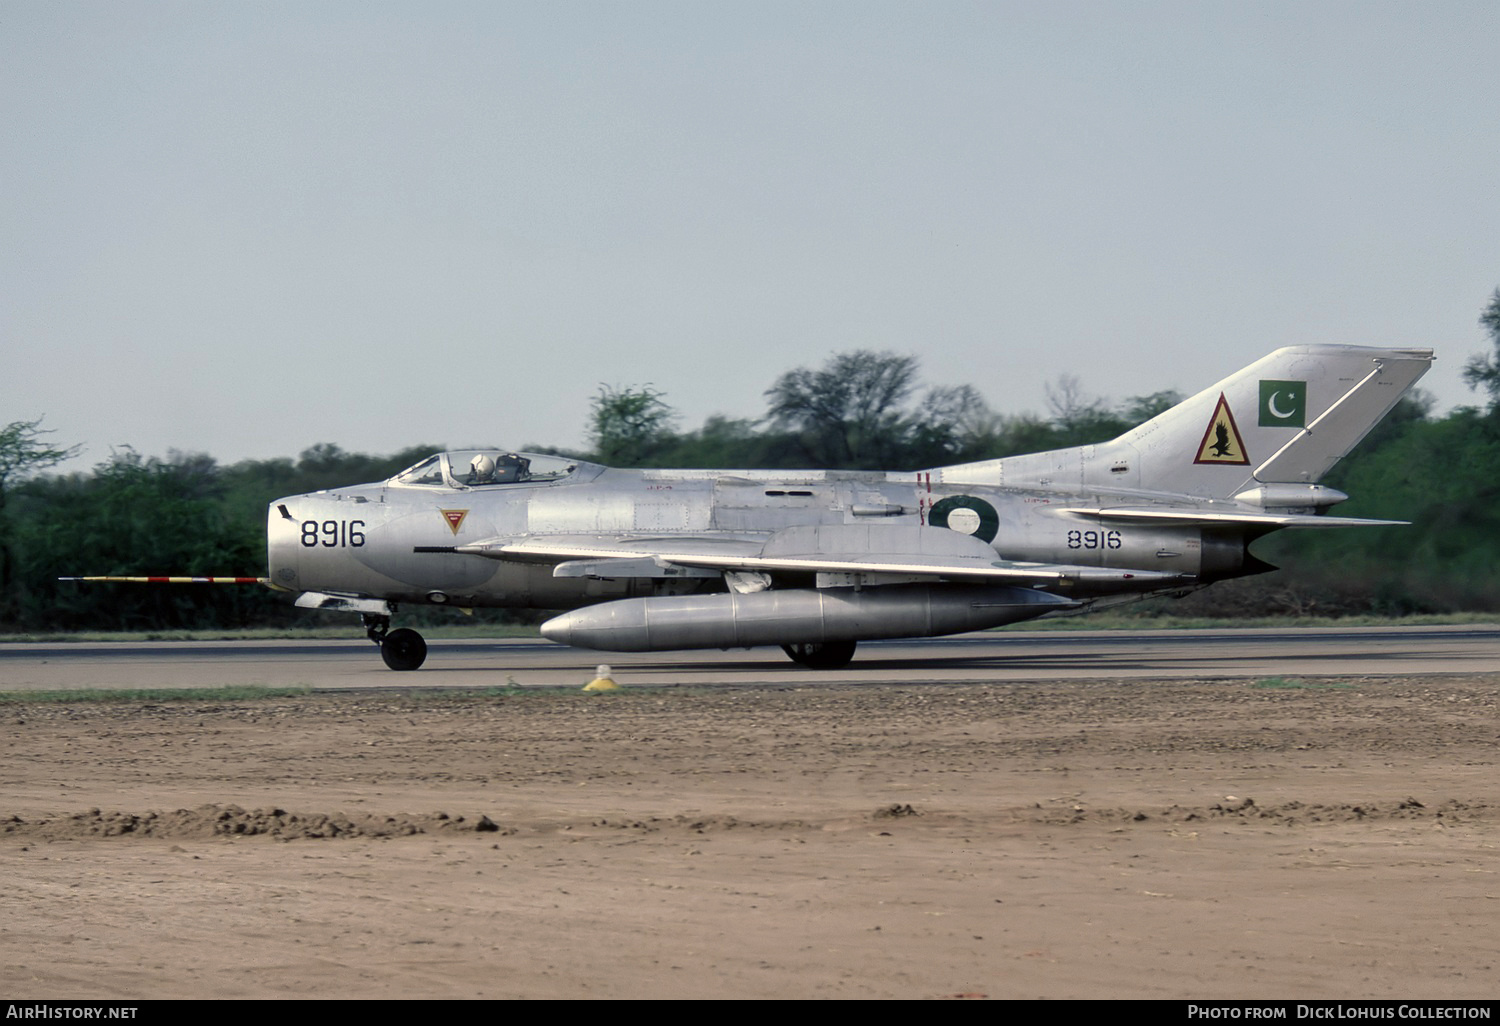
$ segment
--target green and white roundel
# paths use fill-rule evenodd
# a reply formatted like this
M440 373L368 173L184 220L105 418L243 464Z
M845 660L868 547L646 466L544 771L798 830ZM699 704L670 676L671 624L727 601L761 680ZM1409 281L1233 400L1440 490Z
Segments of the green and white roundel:
M999 518L996 510L990 503L978 497L961 495L944 498L932 506L929 515L929 523L935 527L944 527L962 534L975 536L985 542L992 542L998 533Z

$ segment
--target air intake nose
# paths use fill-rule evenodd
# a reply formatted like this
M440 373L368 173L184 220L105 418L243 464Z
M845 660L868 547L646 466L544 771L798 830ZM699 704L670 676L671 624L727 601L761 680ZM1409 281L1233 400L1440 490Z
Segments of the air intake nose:
M300 590L299 578L301 551L300 534L301 526L292 513L290 507L294 500L284 499L270 504L267 516L267 550L268 578L272 587L287 590Z

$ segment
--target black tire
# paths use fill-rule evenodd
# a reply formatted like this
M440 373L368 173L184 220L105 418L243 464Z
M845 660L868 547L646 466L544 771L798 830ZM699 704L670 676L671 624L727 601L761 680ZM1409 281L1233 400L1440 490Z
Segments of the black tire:
M810 669L821 670L829 670L842 668L850 663L856 648L856 641L841 641L822 643L807 643L782 646L784 652L795 662Z
M427 652L426 642L418 632L410 629L403 628L391 631L385 635L380 647L382 658L390 670L403 671L415 670L421 666L425 660Z

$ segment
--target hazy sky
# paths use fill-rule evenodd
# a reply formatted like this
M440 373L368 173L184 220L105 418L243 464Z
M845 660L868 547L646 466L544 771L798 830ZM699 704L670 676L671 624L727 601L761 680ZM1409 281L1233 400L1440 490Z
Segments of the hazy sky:
M1117 399L1174 386L1191 393L1280 345L1315 342L1434 346L1440 361L1424 382L1443 408L1478 400L1459 381L1463 360L1487 347L1475 320L1500 280L1500 4L1480 2L879 2L645 2L194 2L0 0L0 423L45 415L54 443L86 446L81 469L123 443L149 454L203 450L224 461L295 454L317 441L380 454L415 444L582 445L589 401L601 385L655 384L693 428L709 415L760 416L764 391L780 373L855 347L917 354L929 384L973 383L998 411L1043 411L1045 383L1073 372L1087 391Z

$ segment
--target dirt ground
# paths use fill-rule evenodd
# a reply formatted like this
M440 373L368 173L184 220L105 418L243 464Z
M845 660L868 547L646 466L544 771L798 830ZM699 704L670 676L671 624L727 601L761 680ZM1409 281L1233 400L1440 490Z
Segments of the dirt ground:
M1469 677L638 689L600 696L552 689L484 698L383 692L227 703L8 705L1 708L0 991L13 998L1323 998L1493 998L1500 994L1500 780L1500 673Z

